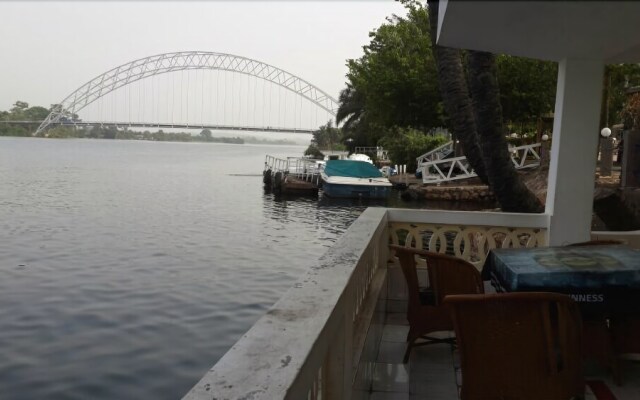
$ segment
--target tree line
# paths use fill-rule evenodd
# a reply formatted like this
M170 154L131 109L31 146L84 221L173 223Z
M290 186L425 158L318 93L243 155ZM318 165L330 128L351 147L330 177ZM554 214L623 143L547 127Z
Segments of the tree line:
M122 127L106 124L87 127L58 125L46 131L45 135L49 138L80 138L134 140L161 141L186 142L204 142L219 143L242 144L246 143L259 144L286 145L296 145L294 141L283 139L264 139L253 137L217 137L213 135L210 129L203 129L197 136L187 132L167 132L160 130L153 132L147 130L143 131L137 131ZM39 106L30 107L28 103L20 100L15 102L11 109L7 111L0 111L0 136L13 136L30 137L37 128L42 120L46 118L52 110L60 106L54 103L49 109ZM34 121L34 124L12 124L11 121ZM80 121L79 117L75 114L70 117L76 121Z
M328 141L357 146L383 146L400 150L391 155L394 163L406 164L443 141L435 132L445 128L460 145L461 154L465 154L482 181L490 186L505 211L538 212L544 208L521 182L510 160L507 147L509 133L516 132L521 140L535 141L544 130L550 130L548 123L554 112L558 68L557 63L512 56L440 47L435 43L438 2L429 0L426 5L414 0L402 0L407 15L388 17L382 25L370 33L370 43L363 47L363 54L358 58L347 60L346 86L340 93L336 123L341 125L340 129L327 125L320 128L314 136L313 144L319 147ZM601 126L610 126L620 120L627 86L640 82L640 66L635 65L608 65L605 69Z

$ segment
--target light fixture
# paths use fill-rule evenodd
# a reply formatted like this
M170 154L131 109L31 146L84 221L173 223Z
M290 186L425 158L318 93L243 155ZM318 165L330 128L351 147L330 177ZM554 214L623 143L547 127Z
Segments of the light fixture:
M543 134L541 138L544 142L545 141L549 140L549 135L547 134Z
M600 133L603 138L608 138L611 134L611 129L607 127L604 127L601 131Z

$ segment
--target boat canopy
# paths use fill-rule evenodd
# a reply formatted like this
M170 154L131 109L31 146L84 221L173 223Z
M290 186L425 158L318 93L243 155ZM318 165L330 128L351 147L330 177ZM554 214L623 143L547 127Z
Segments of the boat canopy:
M364 161L344 160L329 160L326 164L324 172L327 176L336 176L360 178L374 178L383 177L382 173L373 165Z

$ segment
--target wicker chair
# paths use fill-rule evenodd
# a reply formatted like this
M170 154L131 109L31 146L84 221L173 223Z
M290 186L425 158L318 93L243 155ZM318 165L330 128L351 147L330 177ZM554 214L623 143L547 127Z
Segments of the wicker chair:
M577 306L568 296L554 293L529 292L500 294L447 296L444 303L450 306L460 354L462 375L461 400L480 399L565 400L584 397L584 384L581 361L581 317Z
M408 345L403 360L404 364L408 361L412 348L417 346L438 343L453 343L455 339L444 339L427 336L429 333L441 331L454 331L449 311L442 303L446 295L455 294L484 293L484 287L478 271L473 265L461 259L447 255L393 245L389 247L394 250L399 259L403 274L407 282L409 297L407 316L410 328L407 338ZM429 283L429 287L425 288L419 287L415 256L426 258ZM424 339L425 341L416 343L417 339Z

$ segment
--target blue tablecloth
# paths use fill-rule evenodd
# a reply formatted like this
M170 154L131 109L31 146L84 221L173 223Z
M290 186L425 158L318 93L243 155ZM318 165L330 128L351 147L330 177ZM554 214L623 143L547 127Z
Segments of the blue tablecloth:
M589 305L591 309L607 309L610 313L614 310L640 310L640 251L621 245L605 245L607 246L550 247L544 248L498 249L492 250L488 257L483 270L483 277L491 280L497 290L506 292L523 291L550 291L568 294L576 301Z

